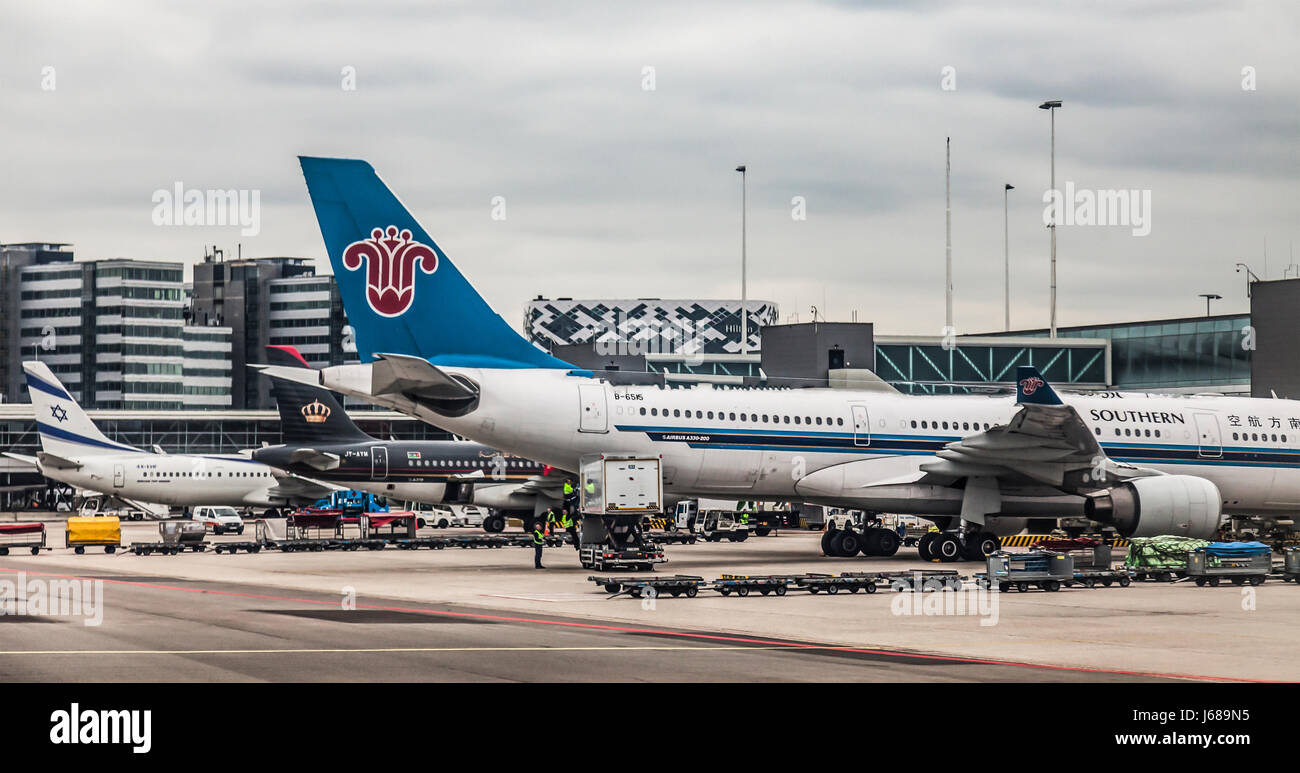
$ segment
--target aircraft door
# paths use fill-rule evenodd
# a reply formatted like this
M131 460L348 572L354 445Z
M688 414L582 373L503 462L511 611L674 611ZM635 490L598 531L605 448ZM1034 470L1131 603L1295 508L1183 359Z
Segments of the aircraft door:
M853 429L854 433L854 444L857 446L870 446L870 428L868 414L866 406L861 404L851 404Z
M1219 427L1216 414L1198 413L1193 415L1198 435L1198 456L1204 458L1221 458L1223 453Z
M113 484L114 488L120 488L124 487L125 481L124 465L119 463L120 464L114 464L113 473Z
M608 433L608 421L606 403L606 392L603 384L597 383L579 385L580 408L579 423L579 431L593 433Z
M372 479L377 480L383 480L387 478L388 472L388 456L386 447L378 446L373 446L371 449Z

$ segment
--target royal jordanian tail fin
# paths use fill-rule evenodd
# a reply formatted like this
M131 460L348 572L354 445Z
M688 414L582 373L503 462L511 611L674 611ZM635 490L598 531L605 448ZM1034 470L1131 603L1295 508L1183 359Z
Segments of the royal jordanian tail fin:
M300 157L301 166L348 318L354 329L360 360L367 363L380 354L396 354L420 357L435 365L492 368L573 368L531 344L495 313L364 160Z
M324 443L366 442L374 440L353 422L333 392L324 388L272 377L272 391L281 419L282 443L289 445ZM299 368L311 368L294 346L267 346L267 360L271 365Z
M48 454L71 460L86 456L138 451L138 449L111 440L102 434L45 363L37 361L23 362L30 395L34 407L37 426L43 449Z

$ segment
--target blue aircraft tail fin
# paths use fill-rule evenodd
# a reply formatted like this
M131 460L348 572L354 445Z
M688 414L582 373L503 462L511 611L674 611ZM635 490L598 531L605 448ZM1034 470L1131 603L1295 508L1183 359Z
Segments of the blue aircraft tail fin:
M376 354L387 353L419 356L436 365L494 368L572 368L531 344L494 312L367 163L360 160L300 157L302 170L362 361L371 361Z
M1031 366L1017 366L1017 404L1057 405L1061 405L1062 401L1052 388L1035 367Z

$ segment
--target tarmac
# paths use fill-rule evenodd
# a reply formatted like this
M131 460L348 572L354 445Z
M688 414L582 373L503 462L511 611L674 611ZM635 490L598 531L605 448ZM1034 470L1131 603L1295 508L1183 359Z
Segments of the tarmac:
M1293 681L1300 677L1293 646L1300 626L1300 586L1271 579L1261 587L1199 588L1188 582L1022 593L896 593L725 597L706 591L695 598L615 599L591 582L571 546L546 549L543 570L532 569L532 550L516 548L249 554L106 555L93 548L79 556L61 548L49 553L0 557L0 580L66 577L103 580L102 625L88 626L78 617L0 617L0 680L137 681L640 681L1126 681L1130 680ZM666 546L669 561L654 574L722 575L954 568L967 575L984 569L981 563L925 564L907 547L891 558L826 558L819 553L819 532L787 531L746 541ZM155 523L123 524L124 543L158 540ZM63 545L62 524L50 523L49 545ZM475 530L426 531L439 534L476 534ZM556 650L573 657L547 657Z

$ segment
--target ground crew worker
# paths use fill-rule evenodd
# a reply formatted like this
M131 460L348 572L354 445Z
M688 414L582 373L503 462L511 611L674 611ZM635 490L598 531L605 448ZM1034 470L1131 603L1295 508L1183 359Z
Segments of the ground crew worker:
M563 491L564 492L563 505L564 509L571 515L575 514L578 506L578 496L577 491L571 480L565 480Z
M576 550L580 549L578 536L576 528L576 522L573 516L565 510L561 514L559 522L560 527L564 529L571 539Z
M541 520L535 520L533 525L532 538L534 553L535 569L545 569L541 562L542 554L545 543L545 537Z

